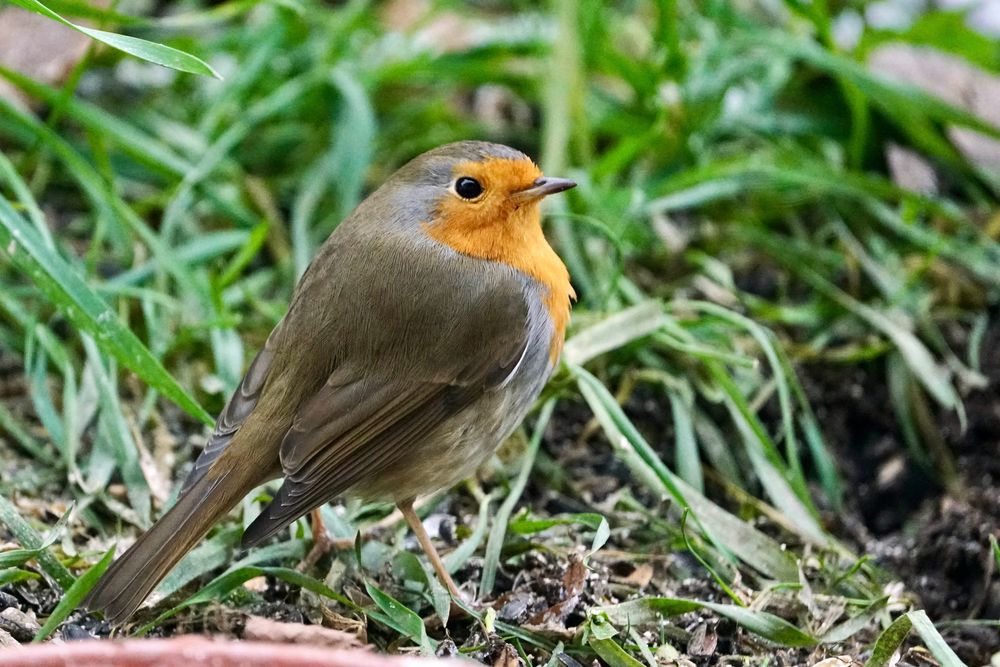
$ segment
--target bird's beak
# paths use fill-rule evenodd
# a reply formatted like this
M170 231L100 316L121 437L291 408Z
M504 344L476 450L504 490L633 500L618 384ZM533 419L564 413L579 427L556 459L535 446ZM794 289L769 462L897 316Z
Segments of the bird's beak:
M540 177L533 182L532 186L523 190L518 191L515 196L518 200L525 201L535 201L543 198L549 195L569 190L577 185L575 181L569 179L549 177Z

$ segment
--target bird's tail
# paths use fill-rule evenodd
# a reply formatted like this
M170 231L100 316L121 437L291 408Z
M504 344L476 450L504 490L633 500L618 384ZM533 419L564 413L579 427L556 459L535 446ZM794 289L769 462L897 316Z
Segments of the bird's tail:
M184 493L170 510L163 516L112 564L82 603L83 608L93 611L103 611L106 619L114 625L119 625L130 617L155 587L188 551L194 547L217 521L227 513L259 483L246 467L232 469L220 477L205 476Z

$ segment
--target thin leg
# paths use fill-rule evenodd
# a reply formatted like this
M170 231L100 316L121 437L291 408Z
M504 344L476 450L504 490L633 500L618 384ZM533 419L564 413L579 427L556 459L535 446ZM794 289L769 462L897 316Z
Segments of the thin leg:
M413 499L400 502L397 505L431 563L441 581L447 588L452 597L458 600L462 600L462 596L445 567L439 555L423 525L413 508Z
M322 518L321 508L317 507L310 512L310 522L312 534L312 547L307 555L299 564L297 568L300 571L306 571L313 567L323 556L332 551L352 548L354 543L353 539L334 539L329 536Z

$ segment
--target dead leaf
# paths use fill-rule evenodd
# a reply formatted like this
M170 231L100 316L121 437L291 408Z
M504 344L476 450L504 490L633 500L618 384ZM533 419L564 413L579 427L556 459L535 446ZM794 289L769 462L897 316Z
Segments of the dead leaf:
M523 664L514 646L504 641L498 637L493 637L490 641L490 658L492 667L523 667Z
M573 640L578 635L578 627L567 628L562 620L553 617L545 619L540 623L525 623L520 626L525 630L551 639L566 642Z
M529 618L527 625L545 633L561 635L569 631L565 628L564 621L579 606L579 596L583 592L587 575L587 570L581 555L577 553L572 553L569 558L569 563L562 577L562 599L554 603L547 608Z
M380 14L384 23L389 29L411 35L420 46L444 53L460 51L473 46L476 24L464 16L451 11L437 11L430 20L426 20L432 4L424 0L395 0L385 4Z
M576 596L583 592L587 571L581 555L577 553L571 553L569 559L569 564L563 576L564 599Z
M279 622L257 616L248 616L244 627L243 638L247 640L267 641L300 645L309 645L329 647L357 649L366 646L358 640L357 636L351 633L321 626Z
M711 656L715 653L718 642L718 637L713 627L706 623L702 623L693 632L687 646L687 654L694 656Z
M645 588L650 582L654 574L654 569L652 565L648 563L638 563L635 567L627 576L621 577L614 577L612 581L640 589Z
M381 6L380 17L388 29L399 32L405 32L414 28L426 15L431 6L427 0L390 0Z
M344 616L334 611L323 605L320 609L323 619L323 625L329 628L354 635L361 644L367 644L367 626L364 620Z

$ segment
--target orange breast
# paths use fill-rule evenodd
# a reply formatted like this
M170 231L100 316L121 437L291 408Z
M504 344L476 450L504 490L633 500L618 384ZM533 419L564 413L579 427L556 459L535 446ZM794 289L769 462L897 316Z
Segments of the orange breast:
M544 303L555 329L550 346L550 360L555 364L561 352L570 315L570 303L575 296L566 267L544 237L541 226L540 204L536 201L518 205L509 195L528 186L542 174L534 164L526 160L491 159L483 162L470 162L456 167L456 174L474 177L485 186L484 198L477 202L468 202L456 197L445 197L434 220L423 225L430 237L465 255L506 264L533 278L546 289Z

